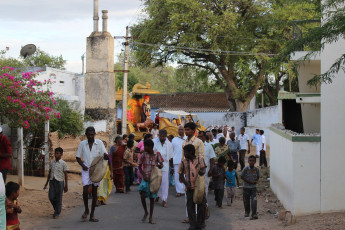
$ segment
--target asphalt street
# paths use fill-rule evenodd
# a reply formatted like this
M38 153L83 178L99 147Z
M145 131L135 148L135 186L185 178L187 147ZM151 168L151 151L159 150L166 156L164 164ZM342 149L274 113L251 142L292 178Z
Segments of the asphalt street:
M114 189L107 201L107 205L101 206L96 208L95 215L100 221L97 223L87 221L82 223L81 216L83 212L82 200L80 200L81 205L67 212L62 213L59 219L48 219L38 224L34 229L83 229L81 230L95 229L99 230L104 229L127 230L139 229L142 230L149 230L162 229L166 230L187 229L190 225L181 223L186 218L185 201L184 196L180 197L175 197L175 192L174 187L170 187L168 201L169 208L162 208L161 203L157 203L154 210L153 219L158 224L152 225L147 222L142 224L141 219L144 213L140 200L140 197L138 191L138 186L132 186L132 192L129 194L115 194ZM206 222L207 226L206 229L213 230L226 230L231 229L230 224L230 218L227 214L225 197L223 203L224 207L221 209L215 207L214 195L211 191L208 196L208 201L211 212L211 216ZM149 208L149 201L147 198L147 204ZM89 200L89 205L91 205L91 200Z

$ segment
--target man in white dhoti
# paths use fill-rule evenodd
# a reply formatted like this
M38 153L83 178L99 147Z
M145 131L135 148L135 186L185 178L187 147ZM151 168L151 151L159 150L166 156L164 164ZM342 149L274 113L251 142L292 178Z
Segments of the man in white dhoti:
M91 164L95 157L99 156L103 156L105 160L109 160L108 155L104 145L102 141L98 139L95 139L95 135L96 135L94 127L88 127L85 132L87 139L80 142L76 155L76 159L79 164L82 168L81 173L82 177L83 189L83 198L85 210L82 216L82 220L86 220L89 214L88 199L88 189L90 184L92 184L92 203L90 217L90 222L98 222L99 220L94 217L94 213L96 205L97 199L97 189L100 183L93 183L90 179L89 172L89 168Z
M169 186L169 164L171 167L171 173L174 173L173 158L173 150L171 142L167 139L167 131L165 130L159 130L159 136L154 142L154 151L160 153L164 161L163 163L162 174L162 181L161 186L158 193L158 198L156 198L156 202L158 202L160 197L162 200L162 206L167 208L168 207L167 202Z
M173 160L175 176L175 183L176 193L176 197L179 197L185 193L185 185L179 181L179 176L178 169L182 159L182 145L184 141L186 138L184 134L184 128L181 124L178 128L178 134L179 136L174 138L172 141L173 151Z

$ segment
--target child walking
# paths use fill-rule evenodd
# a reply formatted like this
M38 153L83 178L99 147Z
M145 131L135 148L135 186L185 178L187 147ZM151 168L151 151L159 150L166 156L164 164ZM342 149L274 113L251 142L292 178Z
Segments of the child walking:
M67 170L68 170L66 162L61 159L61 158L63 154L63 148L59 147L55 149L55 160L51 161L50 163L50 167L46 183L44 187L44 191L47 187L49 181L49 191L48 196L51 203L54 209L53 219L57 219L58 218L61 212L62 206L62 200L63 192L67 193L68 189L68 181Z
M17 198L19 197L20 187L17 183L11 181L6 184L6 199L5 203L6 213L6 229L16 230L20 230L19 225L20 223L18 217L18 213L21 213L22 211L19 205L18 199Z
M249 156L248 160L249 166L245 167L241 173L241 177L244 182L243 183L243 198L245 210L245 217L249 217L250 211L251 208L252 214L251 219L258 219L257 212L257 196L256 198L257 185L260 175L260 170L256 167L254 166L256 162L256 157L252 155L253 156Z
M227 165L228 167L228 171L226 171L226 181L227 199L227 205L230 206L231 206L232 203L236 193L236 181L237 183L237 187L239 186L239 182L236 170L234 170L235 163L233 161L229 160Z
M135 166L134 162L133 161L133 154L134 148L133 150L134 145L134 141L132 140L128 140L127 143L127 148L124 154L123 160L124 162L124 166L123 168L125 176L125 190L127 195L131 190L130 191L130 187L134 180L133 170L133 166Z
M188 216L190 225L190 229L204 229L206 225L205 226L206 204L206 198L204 194L203 200L201 204L195 204L193 200L194 189L194 185L198 175L203 176L206 171L206 165L202 156L201 155L195 156L195 147L191 144L183 146L184 156L185 157L182 161L179 167L178 174L179 172L179 180L186 186L187 208ZM197 212L195 211L196 207L197 205Z
M150 210L149 223L153 224L157 224L152 220L152 218L154 207L154 199L158 197L158 195L150 192L150 178L152 170L156 165L157 163L157 167L161 169L163 166L163 161L164 161L159 152L155 154L153 150L154 144L155 143L151 140L149 139L144 141L144 151L141 155L139 159L139 169L141 174L143 178L140 185L139 186L139 192L141 196L141 200L143 208L145 213L143 219L142 217L142 222L145 222L147 218L148 214L146 202L145 198L149 198L150 200Z
M214 188L214 192L215 196L216 204L219 208L222 208L222 202L224 195L225 174L225 170L224 166L226 162L226 158L224 156L220 156L222 157L219 157L218 161L213 167L212 172L212 176Z

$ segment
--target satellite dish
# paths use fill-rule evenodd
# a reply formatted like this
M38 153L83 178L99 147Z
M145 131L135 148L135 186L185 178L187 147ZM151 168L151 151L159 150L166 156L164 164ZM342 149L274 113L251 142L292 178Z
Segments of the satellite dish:
M24 48L23 46L20 52L20 55L24 57L25 59L28 55L29 56L35 53L36 49L36 46L33 44L27 44L29 45L25 45Z

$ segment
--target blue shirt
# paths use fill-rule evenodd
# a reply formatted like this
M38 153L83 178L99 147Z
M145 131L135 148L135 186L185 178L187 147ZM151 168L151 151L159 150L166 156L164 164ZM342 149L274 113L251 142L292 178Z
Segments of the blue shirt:
M261 141L261 135L259 134L254 134L252 138L254 140L254 144L256 145L260 145Z
M226 183L226 187L236 187L236 172L234 169L232 172L226 171L226 179L227 177ZM227 180L230 180L231 182L230 184Z

